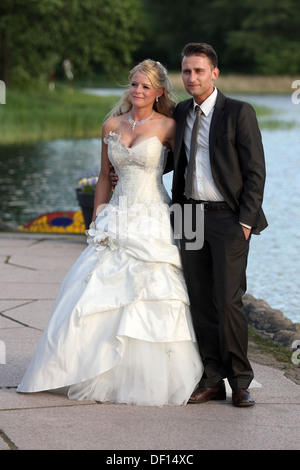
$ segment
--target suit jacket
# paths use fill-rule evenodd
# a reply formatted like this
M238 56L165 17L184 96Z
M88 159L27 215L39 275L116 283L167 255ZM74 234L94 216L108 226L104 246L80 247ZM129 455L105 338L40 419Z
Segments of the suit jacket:
M229 98L219 91L217 97L211 123L209 137L210 158L212 173L215 184L227 203L239 216L240 221L252 227L252 232L257 234L268 225L262 209L262 204L265 179L265 162L261 136L254 109L250 104ZM182 203L186 202L184 195L185 178L184 174L187 163L183 140L187 114L194 99L188 99L178 104L175 109L173 118L177 121L177 128L174 149L174 170L172 190L173 203Z

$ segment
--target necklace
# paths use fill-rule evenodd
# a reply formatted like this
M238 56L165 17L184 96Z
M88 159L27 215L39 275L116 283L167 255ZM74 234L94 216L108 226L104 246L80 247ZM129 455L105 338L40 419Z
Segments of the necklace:
M141 125L146 123L151 119L155 112L154 110L153 112L147 119L139 121L135 121L132 119L131 112L130 113L128 120L132 126L132 130L134 130L136 125Z

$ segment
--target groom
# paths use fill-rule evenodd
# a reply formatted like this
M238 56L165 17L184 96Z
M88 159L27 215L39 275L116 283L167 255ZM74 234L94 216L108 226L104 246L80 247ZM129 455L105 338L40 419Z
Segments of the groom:
M246 267L251 233L259 234L267 225L262 206L265 177L264 153L257 121L253 108L247 103L228 98L213 86L219 74L217 54L210 45L202 43L190 43L185 46L182 53L182 77L185 88L192 98L179 103L175 109L174 118L177 122L174 155L174 172L172 190L173 204L191 205L191 211L182 212L192 214L192 219L184 222L196 227L197 206L201 204L204 211L204 243L202 249L190 250L190 240L182 239L182 262L190 300L193 322L204 367L204 374L198 387L191 396L189 403L201 403L211 400L226 399L224 380L226 376L232 389L232 403L236 406L251 406L255 403L248 390L253 377L253 372L247 356L247 323L242 310L242 297L246 289ZM197 127L195 136L194 123Z

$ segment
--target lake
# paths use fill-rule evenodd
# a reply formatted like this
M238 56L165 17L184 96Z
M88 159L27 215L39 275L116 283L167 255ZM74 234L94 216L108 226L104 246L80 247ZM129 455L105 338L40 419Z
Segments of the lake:
M264 202L264 209L270 226L259 236L252 236L248 267L248 292L255 297L264 299L274 308L278 308L294 322L300 322L300 274L299 270L300 246L300 229L299 218L300 196L299 188L300 184L300 104L293 104L290 96L238 96L252 104L267 106L275 113L260 119L267 166L267 178ZM57 140L52 142L32 145L0 147L0 220L19 225L23 225L41 213L62 210L79 210L75 190L77 182L86 172L99 171L101 144L100 138L75 140ZM172 174L164 176L166 188L170 189Z

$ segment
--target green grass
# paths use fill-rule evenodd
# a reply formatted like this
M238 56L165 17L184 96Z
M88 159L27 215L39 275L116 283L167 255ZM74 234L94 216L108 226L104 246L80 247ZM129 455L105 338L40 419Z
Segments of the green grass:
M268 367L272 367L281 371L282 371L286 377L300 386L300 368L299 364L294 364L292 361L292 351L289 349L276 343L269 338L265 338L261 332L257 331L250 325L248 329L249 333L249 348L248 352L250 361L253 361Z
M65 87L58 87L53 91L39 89L22 92L7 90L6 99L6 104L0 106L0 123L1 127L0 144L11 144L36 142L62 138L81 138L98 137L101 133L102 124L105 117L118 98L114 97L102 97L89 95L75 89L72 94Z
M18 448L16 446L9 438L4 432L1 428L0 431L0 437L7 445L10 451L11 450L18 450Z
M34 90L21 91L8 89L6 95L6 105L0 105L0 145L23 144L48 141L63 138L91 138L100 136L103 122L107 114L119 98L115 96L105 97L95 96L84 93L78 89L74 89L73 93L69 92L65 85L57 84L56 89L52 92L46 87L38 87ZM263 107L255 106L261 128L274 129L281 128L285 125L273 116L270 109ZM175 87L174 93L176 102L189 97L184 90ZM284 126L292 127L294 123L288 123Z
M271 355L279 362L291 364L291 359L292 351L276 343L271 339L263 337L259 332L255 331L253 327L249 326L248 331L249 337L249 341L255 343L256 352L257 350L262 354L267 355Z
M285 376L300 386L300 365L292 363L292 351L289 349L276 343L269 338L265 338L262 333L258 332L251 326L248 327L249 337L249 358L251 362L253 361L266 366L275 368L284 372Z

